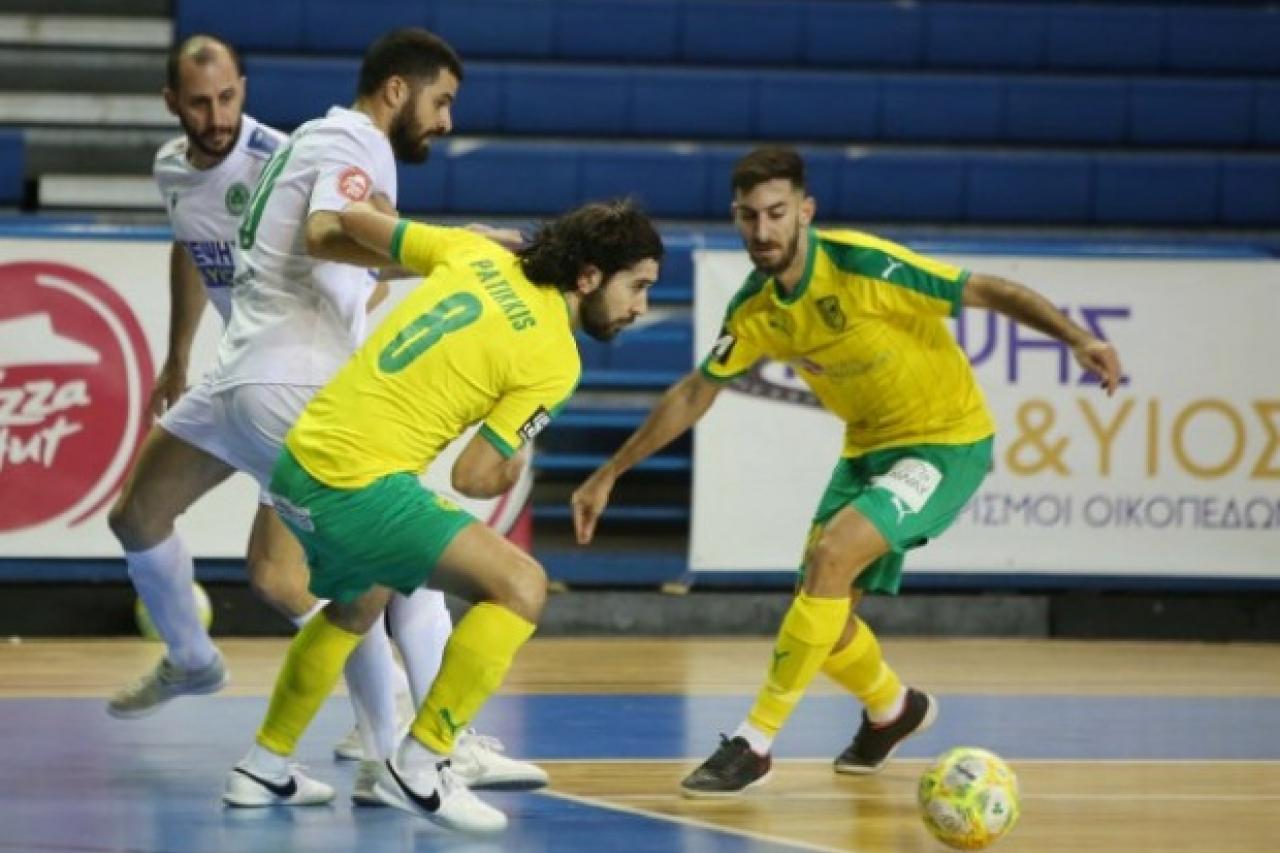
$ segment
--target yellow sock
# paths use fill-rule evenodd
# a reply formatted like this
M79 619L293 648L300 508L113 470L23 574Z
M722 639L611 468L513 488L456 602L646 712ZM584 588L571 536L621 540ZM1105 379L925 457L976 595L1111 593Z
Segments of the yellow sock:
M767 679L748 715L748 722L758 730L772 737L780 730L841 634L848 616L850 604L848 597L834 598L817 598L800 592L785 616L777 638Z
M446 646L440 671L411 728L413 736L439 755L449 755L452 751L456 733L467 724L502 683L516 653L534 632L535 626L504 607L486 602L474 606L456 626Z
M257 737L258 744L280 755L291 755L300 737L330 693L342 672L347 659L362 639L361 635L349 632L332 624L322 611L307 622L291 643L284 665L276 681L267 715Z
M866 707L871 718L883 716L894 707L904 688L897 675L884 661L878 640L867 624L858 618L856 630L852 639L846 647L830 655L824 663L822 669L832 679L855 695Z

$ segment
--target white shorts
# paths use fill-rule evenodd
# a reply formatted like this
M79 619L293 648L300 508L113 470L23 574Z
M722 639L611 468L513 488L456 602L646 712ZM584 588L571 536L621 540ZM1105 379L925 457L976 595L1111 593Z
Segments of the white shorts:
M286 434L314 394L318 391L319 387L264 384L245 384L222 389L211 396L215 426L234 458L228 461L237 468L255 478L264 491L268 488L274 466L283 447Z
M202 381L185 392L173 406L169 408L159 420L159 426L173 436L239 470L246 470L227 433L219 426L215 413L214 395L208 383ZM270 497L264 488L259 489L259 503L271 506Z

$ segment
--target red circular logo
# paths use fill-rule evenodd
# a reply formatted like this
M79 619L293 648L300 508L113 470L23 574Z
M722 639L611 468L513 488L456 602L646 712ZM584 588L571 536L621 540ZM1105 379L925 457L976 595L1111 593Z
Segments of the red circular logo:
M56 521L73 527L100 510L115 496L149 426L145 411L146 395L154 371L144 332L126 303L109 285L84 270L50 262L0 263L0 496L0 533Z
M352 201L362 201L368 196L372 183L368 175L360 168L354 166L346 168L338 177L338 187L341 194Z

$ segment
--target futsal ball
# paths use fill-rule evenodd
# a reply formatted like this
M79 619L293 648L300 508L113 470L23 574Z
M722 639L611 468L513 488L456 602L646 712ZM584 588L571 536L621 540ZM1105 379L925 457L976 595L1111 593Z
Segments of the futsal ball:
M134 614L137 626L143 637L152 640L157 640L161 639L142 599L138 597L135 602ZM212 620L212 611L210 599L202 586L194 582L193 588L196 604L196 610L202 624L206 629L210 627Z
M994 843L1010 831L1017 821L1020 811L1018 784L1015 774L999 756L981 748L959 747L944 753L921 777L918 789L918 802L924 824L933 835L949 847L965 850L982 849Z

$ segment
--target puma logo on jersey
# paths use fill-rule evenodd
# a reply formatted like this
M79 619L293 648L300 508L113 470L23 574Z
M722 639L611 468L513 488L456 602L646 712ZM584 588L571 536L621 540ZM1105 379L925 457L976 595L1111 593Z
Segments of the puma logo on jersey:
M884 279L889 279L892 273L897 269L902 267L903 263L890 257L888 260L888 264L880 277Z

